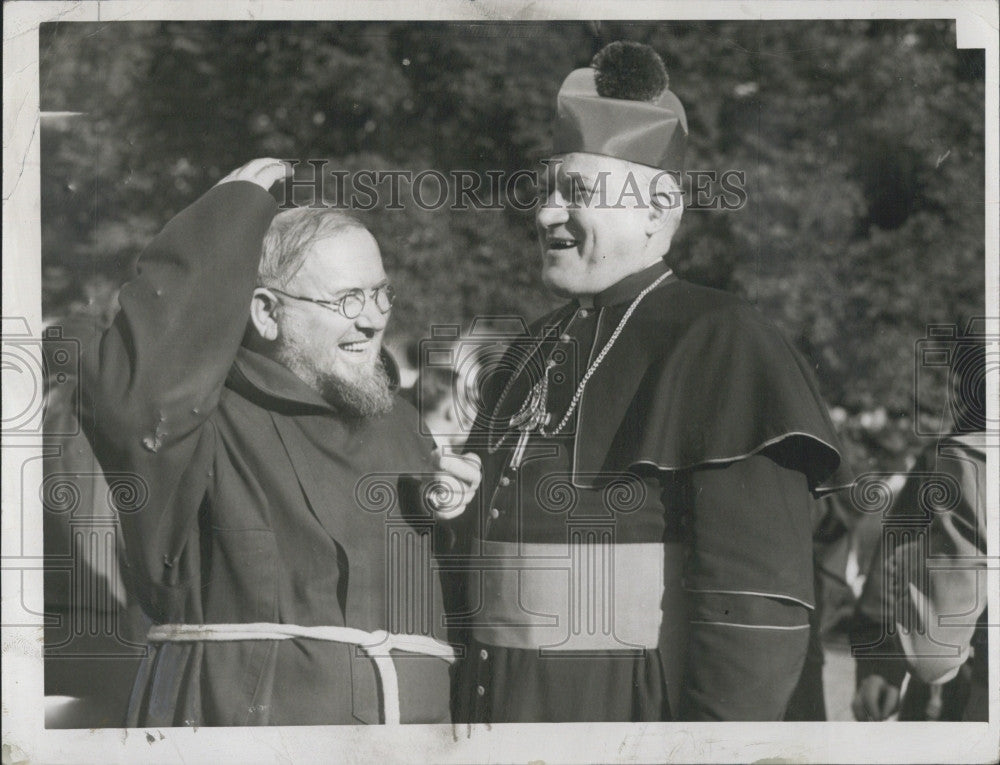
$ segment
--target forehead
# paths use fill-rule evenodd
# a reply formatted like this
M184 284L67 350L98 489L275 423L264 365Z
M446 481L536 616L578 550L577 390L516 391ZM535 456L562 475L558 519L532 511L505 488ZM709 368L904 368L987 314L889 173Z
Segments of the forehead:
M619 159L603 155L584 153L571 153L550 158L547 162L547 174L550 179L554 176L560 179L576 174L586 177L595 178L602 174L610 178L616 178L623 177L630 169L629 164Z
M301 267L291 282L295 285L331 293L339 290L356 287L373 287L386 278L377 241L368 231L360 228L349 228L314 242L310 248Z

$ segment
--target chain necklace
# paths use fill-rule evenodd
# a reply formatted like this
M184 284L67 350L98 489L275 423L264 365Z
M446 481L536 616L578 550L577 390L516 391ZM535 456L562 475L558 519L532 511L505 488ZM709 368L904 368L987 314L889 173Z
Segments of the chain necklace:
M521 430L515 463L522 452L531 431L547 437L556 436L566 427L581 399L587 384L617 340L629 319L644 298L674 272L670 268L635 297L606 343L586 371L576 389L566 412L554 429L547 431L545 427L551 419L551 414L545 411L548 395L548 370L554 365L550 362L544 370L542 379L535 383L519 410L510 418L508 427ZM510 379L498 399L491 420L495 421L499 408L534 354L550 336L547 332L520 369ZM487 446L488 453L492 454L502 447L512 433L509 429L497 442Z

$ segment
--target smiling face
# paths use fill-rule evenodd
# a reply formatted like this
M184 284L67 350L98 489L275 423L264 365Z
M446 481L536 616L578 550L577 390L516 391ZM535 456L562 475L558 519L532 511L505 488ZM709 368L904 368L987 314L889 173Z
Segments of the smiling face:
M278 293L275 314L277 331L272 355L337 407L361 416L379 413L391 405L387 376L380 361L380 351L389 314L379 311L371 291L388 283L376 240L366 229L353 227L315 241L299 268ZM349 319L338 310L294 297L328 301L336 300L355 287L365 290L365 305L357 317Z
M651 263L646 248L649 238L651 221L648 184L631 172L629 163L601 155L573 153L555 159L548 164L545 184L536 214L536 223L542 251L542 279L548 288L561 297L592 296Z

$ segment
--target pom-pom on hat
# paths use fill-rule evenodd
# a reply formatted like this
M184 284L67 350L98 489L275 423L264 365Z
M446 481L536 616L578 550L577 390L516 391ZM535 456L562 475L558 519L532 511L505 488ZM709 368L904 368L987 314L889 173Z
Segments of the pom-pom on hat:
M665 170L679 172L683 169L684 150L688 131L685 112L679 100L668 88L669 80L666 69L659 55L649 46L634 42L620 41L609 44L596 54L589 67L573 71L564 81L557 97L557 115L553 150L555 154L581 152L605 155Z

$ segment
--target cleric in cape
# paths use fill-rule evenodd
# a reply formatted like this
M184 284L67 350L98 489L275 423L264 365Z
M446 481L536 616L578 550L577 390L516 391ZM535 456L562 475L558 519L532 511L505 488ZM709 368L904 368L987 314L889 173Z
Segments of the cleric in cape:
M478 507L463 519L469 544L461 622L472 635L457 695L460 716L472 721L517 722L704 720L781 720L803 671L814 610L812 532L818 497L853 482L811 370L788 341L746 302L732 295L688 283L672 273L670 245L683 211L675 174L681 171L688 121L658 56L645 45L615 42L566 78L559 93L553 153L537 218L545 286L570 302L533 324L530 337L514 338L507 357L486 379L481 410L469 442L484 460ZM631 204L599 204L631 198Z

